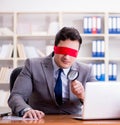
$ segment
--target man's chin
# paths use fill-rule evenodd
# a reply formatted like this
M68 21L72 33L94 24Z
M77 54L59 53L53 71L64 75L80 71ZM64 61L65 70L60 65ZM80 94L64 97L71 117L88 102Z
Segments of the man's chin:
M62 68L66 69L70 67L70 65L61 65Z

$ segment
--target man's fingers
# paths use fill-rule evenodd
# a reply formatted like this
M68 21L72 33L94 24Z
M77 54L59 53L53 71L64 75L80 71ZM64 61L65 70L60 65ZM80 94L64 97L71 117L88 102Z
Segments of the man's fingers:
M43 118L45 114L41 111L35 110L31 110L27 111L24 115L23 118L27 118L36 119L37 120L42 118L42 116Z

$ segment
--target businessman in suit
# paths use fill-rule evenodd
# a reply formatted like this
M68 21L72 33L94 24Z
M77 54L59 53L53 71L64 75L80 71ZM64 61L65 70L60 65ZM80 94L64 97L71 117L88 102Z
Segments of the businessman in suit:
M39 119L45 116L45 114L80 114L81 112L81 106L83 105L84 101L84 91L86 82L95 81L96 81L95 77L93 76L92 69L89 65L78 62L75 61L79 51L82 43L82 39L79 33L75 28L68 27L64 27L56 34L54 46L54 51L48 56L44 58L39 58L27 59L23 68L23 69L20 74L17 78L16 80L10 96L8 100L8 103L14 113L19 116L23 116L25 118L27 117L32 118ZM61 68L62 69L61 74L62 88L62 99L57 100L55 89L57 78L59 73L59 68ZM80 73L76 80L69 80L67 76L68 74L71 70L76 70ZM59 103L58 102L59 100L63 101ZM57 93L59 90L61 91L58 87Z

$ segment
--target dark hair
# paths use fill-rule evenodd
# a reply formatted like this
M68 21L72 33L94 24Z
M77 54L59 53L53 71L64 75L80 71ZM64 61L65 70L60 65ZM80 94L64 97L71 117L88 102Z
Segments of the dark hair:
M55 41L54 45L57 46L59 44L60 40L63 40L64 41L68 39L73 40L78 40L79 42L79 49L81 44L82 44L82 39L77 29L76 29L72 27L64 27L56 34Z

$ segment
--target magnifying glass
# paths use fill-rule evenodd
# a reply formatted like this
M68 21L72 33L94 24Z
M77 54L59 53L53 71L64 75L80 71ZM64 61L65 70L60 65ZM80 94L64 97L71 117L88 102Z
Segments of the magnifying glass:
M73 81L78 78L79 74L80 73L76 70L71 70L69 71L67 76L69 80Z

